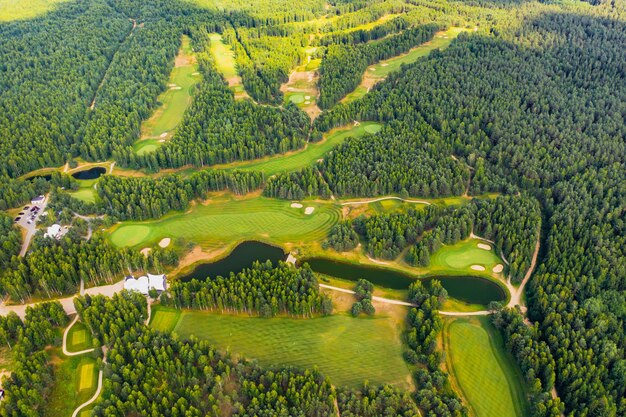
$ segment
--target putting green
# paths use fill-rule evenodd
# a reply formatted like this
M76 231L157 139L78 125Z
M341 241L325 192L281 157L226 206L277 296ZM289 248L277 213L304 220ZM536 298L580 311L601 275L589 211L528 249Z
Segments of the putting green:
M149 325L153 328L161 331L168 332L172 331L178 322L181 314L181 310L163 307L159 307L158 309L153 308L151 319Z
M135 150L138 155L143 155L154 151L158 148L161 143L156 139L146 139L148 140L143 140L136 142L134 146Z
M403 389L410 389L410 373L402 357L401 333L395 320L387 317L357 318L341 314L310 319L273 318L267 319L215 314L195 311L183 311L174 331L184 338L193 335L207 340L219 348L249 358L257 359L262 366L287 365L309 369L316 367L337 386L361 387L366 379L372 384L388 383Z
M460 390L474 412L475 417L523 417L529 415L520 372L505 349L497 332L489 322L487 318L474 318L470 319L455 319L446 326L445 332L447 355L447 364Z
M80 189L74 192L69 193L72 197L85 202L90 203L94 203L96 199L96 194L94 189L92 188L83 188L85 189Z
M146 239L146 237L151 233L151 228L147 226L143 225L129 225L121 227L111 236L111 241L117 246L123 247L124 246L134 246Z
M81 330L73 332L72 335L72 344L75 345L84 344L86 341L87 337L87 333L86 329L81 329Z
M469 239L453 245L447 245L442 248L431 256L431 267L436 268L438 267L446 269L463 270L471 271L471 265L479 265L485 268L486 272L490 273L495 265L501 263L500 259L493 250L486 250L478 248L477 244L482 241L475 239Z
M95 383L95 363L85 363L80 365L78 372L79 372L79 382L78 387L79 391L90 390L94 389Z
M66 349L70 352L78 352L93 347L92 343L91 336L87 328L83 323L79 321L74 324L68 333L67 342L68 344Z
M304 94L302 93L293 93L295 94L290 94L287 99L295 104L300 104L304 102L305 101Z
M186 213L171 213L158 220L140 223L134 222L124 222L114 230L110 236L111 242L117 246L139 246L144 247L157 242L166 237L173 238L183 238L209 248L221 247L236 241L254 239L277 244L318 241L324 239L332 226L338 222L340 215L338 206L332 203L306 203L315 209L312 215L305 215L303 210L292 209L289 201L258 197L239 200L221 197L210 201L207 205L198 204Z
M381 130L382 126L383 125L377 124L369 124L365 126L364 125L364 130L368 133L373 134L377 133Z

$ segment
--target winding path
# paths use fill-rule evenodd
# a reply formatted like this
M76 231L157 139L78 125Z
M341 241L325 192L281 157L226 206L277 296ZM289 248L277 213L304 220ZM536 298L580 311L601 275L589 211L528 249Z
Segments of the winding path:
M431 203L427 201L420 200L416 200L404 199L399 197L391 196L387 196L389 197L384 197L367 200L353 201L341 203L341 205L354 205L367 204L379 201L390 200L399 200L404 202L420 204L431 205Z
M96 392L94 394L89 400L82 404L77 408L75 410L72 415L72 417L77 417L81 411L81 410L85 408L97 400L102 390L103 382L103 370L100 370L98 376L98 384Z

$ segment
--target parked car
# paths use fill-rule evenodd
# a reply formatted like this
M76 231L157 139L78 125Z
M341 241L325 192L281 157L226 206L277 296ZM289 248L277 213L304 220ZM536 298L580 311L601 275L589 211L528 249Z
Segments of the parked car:
M31 207L29 206L25 206L24 209L25 210L29 209Z
M29 220L28 219L27 224L31 224L33 223Z
M17 222L21 220L21 217L16 217L15 220L15 222Z

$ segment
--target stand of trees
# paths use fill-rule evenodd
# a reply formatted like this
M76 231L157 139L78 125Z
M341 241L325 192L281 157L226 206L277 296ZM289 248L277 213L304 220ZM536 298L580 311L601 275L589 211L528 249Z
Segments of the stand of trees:
M427 24L408 29L397 35L374 42L356 45L333 45L329 46L319 69L320 76L319 83L320 94L318 103L321 108L326 109L331 107L347 94L352 91L358 86L367 67L372 64L408 51L412 48L431 39L440 28L435 24Z
M7 268L12 258L20 253L22 239L21 234L14 224L14 219L0 211L0 268Z
M365 384L361 391L349 390L338 390L337 395L338 408L342 417L417 417L421 415L415 403L408 393L399 390L389 385L374 387Z
M299 171L287 173L282 173L272 177L268 180L263 192L264 196L292 200L300 200L307 197L318 196L326 199L330 198L331 192L328 185L317 169L313 168L305 168Z
M334 226L330 231L328 238L322 243L322 247L326 249L330 247L339 252L349 251L357 247L359 243L359 237L358 235L352 226L352 222L348 220L345 220Z
M43 415L54 379L53 368L48 362L48 355L44 349L49 345L54 344L59 334L57 328L66 325L68 321L68 317L59 302L38 303L35 307L27 307L24 323L13 313L0 319L0 332L13 343L11 351L15 368L9 377L4 380L3 389L8 393L0 405L0 417L34 417Z
M230 277L207 277L203 282L195 279L185 283L174 280L170 288L170 294L162 297L162 303L179 308L188 308L254 315L265 317L272 317L278 315L286 315L302 317L310 317L318 314L329 315L332 311L332 302L330 298L320 293L316 277L307 265L296 269L287 264L281 262L275 267L268 261L264 263L255 263L253 267L236 274L231 273Z
M364 279L359 279L356 284L354 291L355 291L355 297L357 300L353 305L351 309L351 314L355 317L359 316L361 311L370 316L375 313L375 308L372 304L372 299L374 287L372 283Z

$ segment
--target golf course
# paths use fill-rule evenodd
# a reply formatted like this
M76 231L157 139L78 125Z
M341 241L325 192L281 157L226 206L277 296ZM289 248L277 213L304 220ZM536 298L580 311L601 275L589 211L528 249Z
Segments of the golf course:
M397 322L390 317L356 318L343 314L309 319L275 318L269 319L217 314L197 311L181 311L159 307L153 309L151 326L163 331L173 331L182 337L194 336L207 340L221 349L236 355L258 360L261 365L290 365L302 368L311 368L315 366L336 385L359 388L366 379L372 384L387 383L406 389L410 388L410 373L402 357L402 345Z
M210 36L210 50L214 58L217 69L222 75L228 84L230 88L235 94L235 98L239 99L248 97L243 85L241 78L238 73L232 47L224 42L221 35L217 33L212 33Z
M447 368L453 378L454 384L462 394L476 417L524 417L529 415L523 382L520 371L514 364L514 360L506 350L499 334L486 317L447 319L443 334Z
M195 56L192 50L189 37L183 35L179 53L175 60L175 64L170 74L167 89L157 98L160 104L151 117L143 122L141 128L141 138L135 143L134 150L140 155L154 151L165 140L170 138L175 128L181 120L186 109L191 104L193 92L196 84L200 78Z

